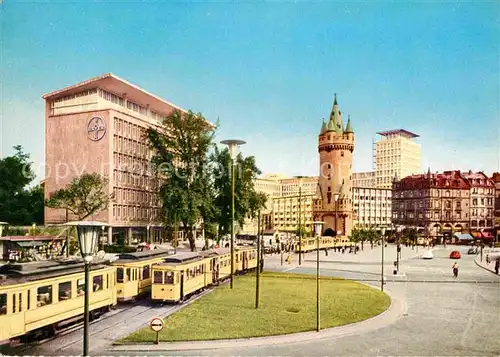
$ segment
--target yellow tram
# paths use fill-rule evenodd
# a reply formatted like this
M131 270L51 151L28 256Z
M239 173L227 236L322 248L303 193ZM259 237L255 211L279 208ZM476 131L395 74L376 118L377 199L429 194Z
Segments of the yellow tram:
M250 247L243 247L235 247L235 253L236 271L243 272L251 270L257 268L257 252L256 248Z
M179 302L188 296L202 290L208 286L216 284L230 276L231 270L231 254L230 249L223 248L212 250L196 253L182 253L167 257L163 263L153 266L153 278L151 299L168 302ZM257 267L257 249L253 247L236 247L234 252L235 258L235 267L234 272L245 272Z
M10 264L0 267L0 344L20 336L41 335L47 337L51 335L58 329L80 318L84 311L84 265L82 261L67 260ZM90 269L90 286L89 309L92 315L106 311L117 302L115 284L115 268L101 262L92 262Z
M163 249L155 249L146 251L123 254L119 255L119 259L113 262L113 265L116 266L116 281L117 297L118 301L125 301L134 299L140 295L148 293L151 289L151 270L153 265L163 262L165 258L169 255L170 251Z
M209 284L207 281L207 261L210 267L214 268L210 264L211 260L209 256L204 257L194 252L191 253L182 253L171 256L165 259L164 263L158 264L153 267L153 280L151 294L152 300L159 300L167 302L177 302L181 301L187 296L202 289Z

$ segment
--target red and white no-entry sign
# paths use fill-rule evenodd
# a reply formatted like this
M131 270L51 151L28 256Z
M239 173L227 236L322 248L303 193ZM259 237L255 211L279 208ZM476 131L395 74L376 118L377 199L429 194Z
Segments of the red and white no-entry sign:
M164 322L161 318L155 317L157 318L153 318L150 322L150 327L153 331L157 332L161 331L164 327Z

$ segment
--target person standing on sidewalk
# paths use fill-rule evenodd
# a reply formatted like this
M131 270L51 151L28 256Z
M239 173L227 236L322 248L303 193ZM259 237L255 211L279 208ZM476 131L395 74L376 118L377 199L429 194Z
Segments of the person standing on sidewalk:
M452 267L453 271L453 275L455 279L456 278L458 277L458 268L459 270L458 264L459 263L455 262Z
M500 259L497 258L495 264L495 273L498 275L500 267Z

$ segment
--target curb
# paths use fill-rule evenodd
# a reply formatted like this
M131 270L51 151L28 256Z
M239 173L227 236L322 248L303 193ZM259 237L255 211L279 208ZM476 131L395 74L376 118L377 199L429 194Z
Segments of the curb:
M107 351L132 351L136 352L143 351L192 351L228 348L262 347L315 341L325 339L334 339L369 332L392 324L405 315L406 310L404 300L400 297L396 296L389 290L385 289L384 291L391 299L391 303L388 309L378 315L363 321L346 325L325 329L318 332L303 332L284 335L280 335L239 339L231 339L212 341L168 342L164 342L157 345L151 344L126 344L113 346Z
M474 260L475 264L481 268L488 271L489 272L495 275L497 275L494 270L482 265L482 263L481 265L479 261L478 261L480 257L479 253Z

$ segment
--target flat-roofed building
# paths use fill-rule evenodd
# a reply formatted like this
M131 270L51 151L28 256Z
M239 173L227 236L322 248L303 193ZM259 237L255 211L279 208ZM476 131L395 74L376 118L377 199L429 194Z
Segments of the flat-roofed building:
M391 230L392 218L392 190L388 189L368 187L353 187L353 195L354 209L356 218L355 223L355 228L369 228L378 229L383 226L388 230Z
M383 188L391 188L394 176L403 177L421 173L421 146L413 140L420 136L403 129L397 130L392 130L376 133L382 137L376 144L376 161L375 180L376 187Z
M158 241L164 233L159 221L160 203L156 193L160 184L148 168L152 154L145 140L145 132L148 127L158 128L162 120L175 109L184 110L112 74L106 74L44 95L45 105L46 139L45 143L46 155L45 199L49 197L52 193L70 183L72 179L84 173L99 173L110 181L106 191L115 197L107 209L90 218L108 223L108 242L112 242L113 233L119 233L128 239L146 236L146 228L151 227L150 240ZM45 208L45 224L61 223L66 221L66 212L62 210Z

